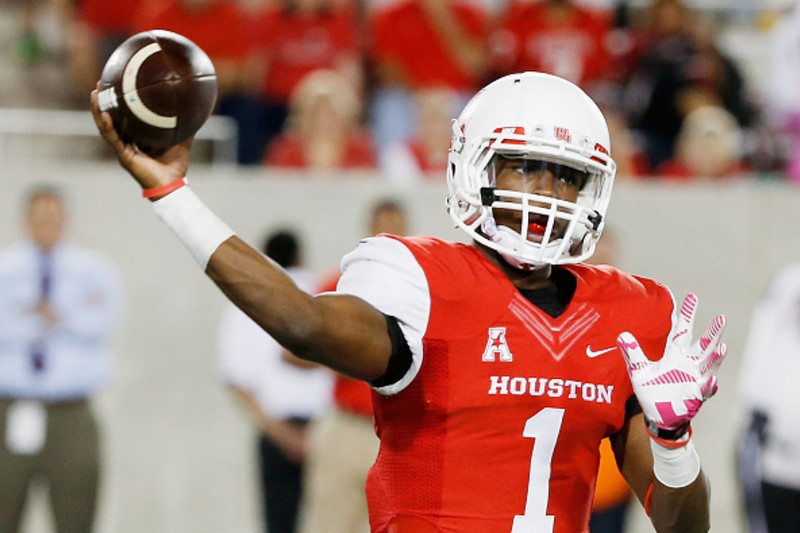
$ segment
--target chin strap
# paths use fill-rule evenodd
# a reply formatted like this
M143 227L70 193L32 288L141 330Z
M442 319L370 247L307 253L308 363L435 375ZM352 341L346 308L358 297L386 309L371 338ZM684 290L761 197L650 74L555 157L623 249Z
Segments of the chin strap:
M506 226L498 226L492 217L488 217L481 224L481 231L490 239L501 247L519 252L519 247L522 240L521 235L510 228ZM503 259L510 265L518 269L528 271L540 270L550 265L550 263L539 262L526 260L516 255L513 255L503 251L497 250ZM539 255L542 245L530 242L525 242L523 252L527 255ZM554 254L561 245L562 239L558 239L545 245L545 252L550 251Z

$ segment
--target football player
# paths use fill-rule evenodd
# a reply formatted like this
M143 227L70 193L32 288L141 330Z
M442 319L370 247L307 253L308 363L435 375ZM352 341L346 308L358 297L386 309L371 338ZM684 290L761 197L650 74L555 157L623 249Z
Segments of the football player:
M530 72L502 77L480 90L454 122L448 167L448 211L455 223L473 239L468 245L421 237L407 238L385 235L367 239L343 259L343 274L336 292L313 296L300 291L283 271L237 237L185 184L190 142L177 146L156 160L121 142L108 115L99 112L93 96L93 111L98 128L123 165L142 187L157 213L188 248L209 277L237 305L293 353L369 383L373 388L376 428L382 444L366 487L373 533L461 532L466 533L587 533L602 437L610 437L620 469L659 532L706 532L710 527L708 486L692 441L690 424L698 409L716 390L716 372L727 350L720 338L726 322L720 314L695 342L691 340L697 297L691 293L679 306L664 285L611 268L580 263L591 255L602 232L615 173L606 121L595 103L576 85L555 76Z

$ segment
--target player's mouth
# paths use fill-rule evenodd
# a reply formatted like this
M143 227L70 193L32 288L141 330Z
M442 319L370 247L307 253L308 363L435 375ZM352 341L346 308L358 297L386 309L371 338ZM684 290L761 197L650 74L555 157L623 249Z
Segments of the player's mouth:
M530 215L527 231L527 238L532 242L540 243L542 240L547 230L548 218L546 216ZM554 226L550 236L550 240L557 238L558 229Z
M526 229L526 239L532 243L541 244L546 233L549 220L549 216L533 213L529 213L526 227L522 225L522 213L512 213L502 210L495 211L495 219L498 225L504 225L520 233ZM550 243L562 237L564 232L565 227L561 220L556 220L553 225L549 239Z
M538 235L543 236L546 231L546 226L535 222L531 222L528 226L528 235Z

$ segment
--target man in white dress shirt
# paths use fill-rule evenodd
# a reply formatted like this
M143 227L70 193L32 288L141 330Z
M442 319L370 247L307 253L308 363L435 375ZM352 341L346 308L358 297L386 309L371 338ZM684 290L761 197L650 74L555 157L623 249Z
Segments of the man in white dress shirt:
M100 467L99 428L90 405L90 398L109 381L111 365L107 344L117 324L122 305L122 291L118 271L111 261L98 253L64 243L63 238L67 217L63 199L57 189L38 186L27 195L24 214L27 240L0 251L0 460L0 533L13 533L19 530L29 486L34 479L44 478L48 486L56 529L61 533L90 533L94 519Z
M749 531L753 533L786 533L800 531L800 400L800 388L797 384L797 378L800 373L800 262L783 267L772 279L766 292L754 310L740 374L740 394L749 415L739 448L739 477L743 492Z
M293 533L296 527L302 493L302 477L307 448L307 423L329 407L332 400L333 377L327 369L299 359L286 350L238 308L231 303L223 313L219 334L220 373L253 420L258 430L258 443L266 530L270 533ZM317 281L310 272L301 266L299 242L294 234L288 231L278 231L267 238L263 250L266 255L282 266L298 286L312 292L317 286Z

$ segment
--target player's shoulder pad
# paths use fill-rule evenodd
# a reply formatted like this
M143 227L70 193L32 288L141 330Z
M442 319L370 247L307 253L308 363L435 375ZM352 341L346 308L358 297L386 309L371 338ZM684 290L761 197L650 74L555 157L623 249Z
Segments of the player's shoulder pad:
M567 266L578 279L580 283L585 283L590 285L597 291L619 300L627 300L629 304L634 300L645 300L660 299L672 300L671 291L663 284L652 279L628 273L609 265L576 264Z
M363 239L355 249L343 257L341 264L342 275L337 286L337 292L355 295L367 301L382 312L396 317L401 320L410 307L425 307L415 310L412 314L416 316L424 315L426 321L429 307L429 289L425 273L408 247L399 239L382 236Z

